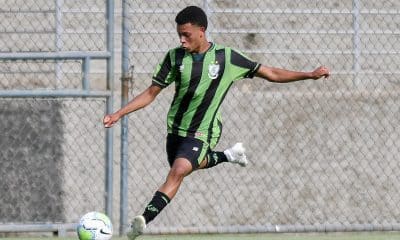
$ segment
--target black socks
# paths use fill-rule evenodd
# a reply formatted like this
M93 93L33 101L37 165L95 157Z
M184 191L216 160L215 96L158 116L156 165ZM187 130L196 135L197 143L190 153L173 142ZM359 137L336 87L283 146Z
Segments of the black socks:
M153 220L167 205L170 201L169 197L165 194L163 192L157 191L154 195L152 199L146 207L144 213L142 214L145 219L147 224ZM209 152L207 155L208 163L207 161L207 166L204 167L206 168L210 168L215 166L223 162L227 162L228 160L224 153L225 152Z
M165 194L159 191L157 191L150 202L145 209L143 216L145 219L147 224L155 218L170 201L169 197Z
M215 166L223 162L227 162L228 160L224 152L212 152L214 151L207 153L207 157L208 161L206 166L204 167L206 168L210 168Z

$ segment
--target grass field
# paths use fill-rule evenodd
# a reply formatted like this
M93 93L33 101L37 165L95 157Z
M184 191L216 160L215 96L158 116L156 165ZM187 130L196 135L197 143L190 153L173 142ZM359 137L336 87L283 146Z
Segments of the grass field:
M305 233L297 234L291 233L263 234L204 234L182 235L147 235L141 236L136 240L400 240L400 232L351 232L347 233ZM78 239L77 237L63 238L39 237L41 238L24 238L1 238L5 240L53 240L74 240ZM128 240L124 237L116 237L112 240Z

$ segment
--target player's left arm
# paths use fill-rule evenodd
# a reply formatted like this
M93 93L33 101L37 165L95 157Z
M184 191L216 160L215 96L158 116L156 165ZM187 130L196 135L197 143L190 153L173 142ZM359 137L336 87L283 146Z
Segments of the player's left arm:
M323 66L316 68L314 71L310 72L299 72L276 68L261 65L257 71L255 75L255 76L260 77L272 82L284 83L303 80L310 79L316 80L322 78L322 77L326 78L329 77L330 73L329 69L327 67Z

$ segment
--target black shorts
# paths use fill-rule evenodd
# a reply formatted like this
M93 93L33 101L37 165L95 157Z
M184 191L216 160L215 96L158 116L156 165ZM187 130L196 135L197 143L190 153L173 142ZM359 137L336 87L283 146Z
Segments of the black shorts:
M176 158L185 158L189 160L192 166L193 170L196 170L204 159L209 150L209 145L201 140L191 137L183 137L176 135L172 134L168 134L167 138L166 149L167 152L169 165L172 166Z

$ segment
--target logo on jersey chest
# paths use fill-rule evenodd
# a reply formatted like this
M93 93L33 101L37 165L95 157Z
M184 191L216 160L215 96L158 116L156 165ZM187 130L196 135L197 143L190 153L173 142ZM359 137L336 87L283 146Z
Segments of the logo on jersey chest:
M214 63L209 65L208 68L208 77L214 80L214 79L218 78L219 71L220 69L220 64L219 66L218 62L216 62Z

